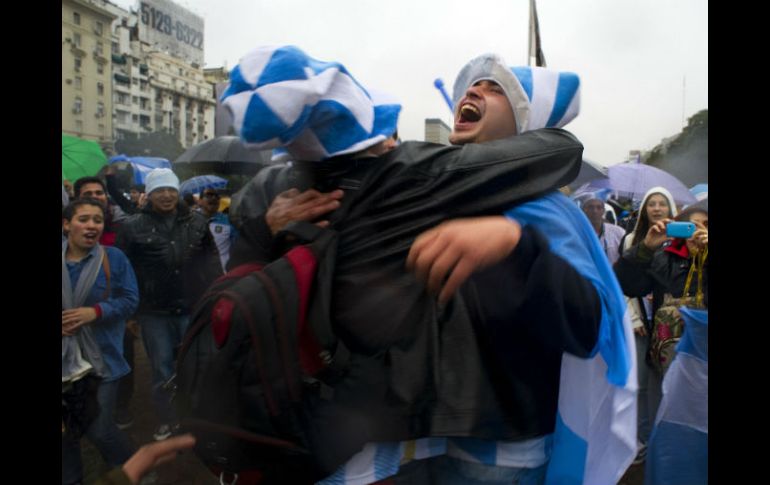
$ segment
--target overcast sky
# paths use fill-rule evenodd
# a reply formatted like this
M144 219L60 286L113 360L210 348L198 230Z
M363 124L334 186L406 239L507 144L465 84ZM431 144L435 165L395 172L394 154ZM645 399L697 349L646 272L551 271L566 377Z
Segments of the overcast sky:
M321 61L340 61L362 84L390 92L401 100L403 107L398 128L402 139L424 139L424 118L439 118L452 127L451 112L433 85L434 78L441 77L450 93L457 73L468 60L484 52L498 52L509 65L526 65L529 0L325 0L178 0L178 4L205 18L205 67L235 66L241 56L259 45L294 44ZM576 72L581 76L581 114L567 126L585 145L585 157L606 166L627 160L629 149L649 150L666 137L679 133L687 117L708 106L708 26L707 0L539 0L537 4L543 49L548 67ZM135 0L111 0L122 8L137 7Z

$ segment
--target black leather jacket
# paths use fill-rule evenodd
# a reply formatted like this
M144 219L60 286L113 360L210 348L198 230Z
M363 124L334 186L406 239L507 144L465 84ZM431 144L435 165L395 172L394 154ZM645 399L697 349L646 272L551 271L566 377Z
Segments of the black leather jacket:
M252 260L269 261L280 255L263 217L274 196L290 188L345 189L343 204L331 217L333 227L340 234L331 301L335 332L351 351L350 370L345 380L335 388L334 400L316 408L314 433L319 461L332 471L367 442L401 440L426 436L471 436L484 439L525 439L553 432L557 397L559 364L564 347L585 357L595 344L600 316L599 298L592 286L565 263L547 251L547 241L526 229L527 264L509 258L507 270L481 278L472 288L481 297L464 292L440 309L421 283L403 267L411 243L422 232L449 218L501 214L515 205L572 182L579 170L583 146L568 132L558 129L544 129L497 141L460 147L409 142L381 157L361 159L340 157L321 163L295 163L294 167L274 166L263 170L233 198L230 215L243 237L234 245L230 267ZM527 294L543 294L542 285L558 286L560 290L543 295L536 306L547 314L524 311L526 321L511 335L527 337L542 331L545 343L529 347L548 351L517 372L532 374L512 392L489 341L484 325L496 325L497 314L480 315L478 309L491 285ZM530 279L530 273L540 268L541 254L560 268ZM585 310L574 317L567 311L576 309L558 301L567 293ZM507 311L526 310L526 302L519 298L508 298ZM500 285L499 274L508 274L510 285ZM589 330L571 335L570 325ZM558 317L548 325L538 319ZM520 400L517 406L509 407L511 399ZM523 340L512 349L527 347ZM541 374L550 373L541 384ZM538 389L528 389L533 381Z
M123 250L130 260L136 274L140 293L139 313L186 314L211 282L222 273L217 250L205 218L200 214L190 211L184 203L180 203L173 218L173 223L169 225L163 216L153 211L148 207L128 218L122 226L115 245Z

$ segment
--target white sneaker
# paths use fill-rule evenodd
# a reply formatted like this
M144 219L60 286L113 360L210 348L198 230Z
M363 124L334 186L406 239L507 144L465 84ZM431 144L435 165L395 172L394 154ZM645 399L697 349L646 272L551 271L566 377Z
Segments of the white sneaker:
M647 451L647 444L640 443L638 449L637 455L632 463L632 465L638 465L644 463L646 459Z
M157 429L153 435L154 441L161 441L166 439L170 437L172 433L171 427L167 424L161 424Z

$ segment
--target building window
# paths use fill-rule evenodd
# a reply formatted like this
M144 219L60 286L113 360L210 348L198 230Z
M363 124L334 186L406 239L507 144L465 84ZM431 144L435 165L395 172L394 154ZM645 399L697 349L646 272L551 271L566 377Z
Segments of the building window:
M101 55L103 52L103 42L99 41L97 41L96 44L95 51L99 54Z
M81 45L81 35L78 33L74 33L73 36L73 43L76 47L80 47Z
M75 25L80 25L80 14L76 12L73 12L73 21Z
M101 36L103 33L103 24L99 21L95 21L94 24L94 31L97 35Z
M138 115L134 114L132 116L132 122L136 123L137 121L138 123Z
M105 135L105 127L103 124L99 124L101 125L98 125L99 131L100 136L104 137Z
M100 101L98 102L97 103L97 108L96 115L97 117L101 117L104 116L104 103Z
M138 102L138 97L136 96L132 96L132 102L133 104L137 104Z
M74 60L74 68L76 72L80 72L82 66L82 62L81 58L77 57Z
M97 63L97 73L100 74L104 74L104 68L103 64L99 63Z
M112 54L118 55L119 53L119 47L118 43L114 42L112 44L111 50L112 48Z
M82 111L82 98L78 96L78 97L75 98L73 106L73 113L81 113Z
M76 120L75 122L76 130L77 132L82 133L83 131L83 124L81 120Z
M103 96L104 94L104 84L101 82L97 82L97 93L99 96Z
M74 87L79 90L82 89L82 78L79 76L75 76L74 81Z

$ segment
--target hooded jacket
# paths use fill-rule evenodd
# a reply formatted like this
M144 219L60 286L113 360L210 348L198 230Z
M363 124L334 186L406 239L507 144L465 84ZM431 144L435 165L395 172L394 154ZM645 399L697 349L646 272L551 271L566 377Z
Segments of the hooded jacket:
M647 191L642 200L639 210L639 215L636 220L633 230L624 236L620 243L619 256L618 261L623 258L624 253L630 249L640 227L642 210L644 211L649 198L655 194L661 194L667 199L671 212L671 218L675 217L677 213L676 205L672 195L668 190L660 186L656 186ZM650 318L653 315L648 316L641 298L649 293L649 291L640 295L632 294L627 290L627 286L621 282L621 287L626 295L633 298L627 298L627 303L630 310L630 314L633 328L645 327L649 333L652 329ZM625 283L630 283L627 278Z

